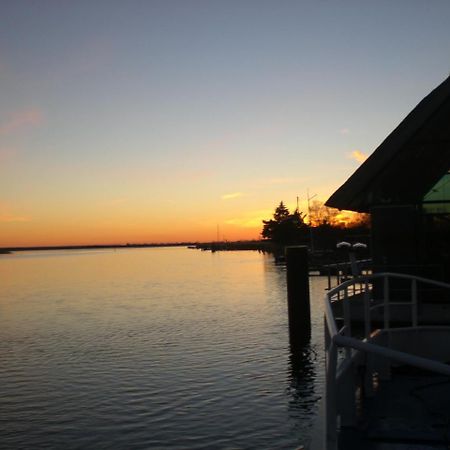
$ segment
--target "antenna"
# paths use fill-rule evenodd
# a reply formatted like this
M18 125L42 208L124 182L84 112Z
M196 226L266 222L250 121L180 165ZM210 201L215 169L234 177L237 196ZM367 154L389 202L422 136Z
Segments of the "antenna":
M310 236L310 242L311 252L314 253L314 246L313 231L311 219L310 200L311 200L317 196L317 194L314 194L314 195L310 197L309 194L309 187L307 190L307 201L308 213L308 217Z

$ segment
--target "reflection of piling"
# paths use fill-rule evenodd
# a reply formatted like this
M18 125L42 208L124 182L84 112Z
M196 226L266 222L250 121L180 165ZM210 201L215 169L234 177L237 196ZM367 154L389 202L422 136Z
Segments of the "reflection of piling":
M308 250L306 246L293 246L286 248L287 287L288 299L289 327L291 340L300 344L307 342L310 338L311 334L311 324L308 267Z

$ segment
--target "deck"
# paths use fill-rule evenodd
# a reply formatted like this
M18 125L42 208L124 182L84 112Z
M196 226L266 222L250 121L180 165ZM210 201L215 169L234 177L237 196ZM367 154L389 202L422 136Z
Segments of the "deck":
M450 444L450 367L450 348L449 303L443 300L449 296L435 298L440 288L450 291L450 285L410 275L390 273L378 273L349 280L326 293L325 307L326 325L325 329L327 358L325 408L325 437L327 450L382 449L448 449ZM403 298L392 300L390 287L399 285L399 281L410 285L409 299ZM379 300L373 300L375 282L383 298ZM432 297L422 301L423 293L432 293Z
M363 449L372 450L403 450L448 449L450 442L450 378L410 368L401 367L393 371L390 381L379 381L373 397L366 398L358 404L358 419L356 427L342 428L339 434L339 448L351 450Z

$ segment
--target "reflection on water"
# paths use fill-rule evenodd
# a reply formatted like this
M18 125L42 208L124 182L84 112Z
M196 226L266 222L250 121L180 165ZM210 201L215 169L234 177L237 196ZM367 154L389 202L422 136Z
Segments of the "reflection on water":
M311 291L313 328L311 342L303 348L290 347L286 301L286 284L284 268L274 264L272 258L253 252L210 253L178 248L158 248L76 252L70 251L25 253L0 256L0 415L4 425L0 430L0 448L196 448L291 449L307 443L321 393L323 365L322 328L322 300L325 284L321 278L312 279Z

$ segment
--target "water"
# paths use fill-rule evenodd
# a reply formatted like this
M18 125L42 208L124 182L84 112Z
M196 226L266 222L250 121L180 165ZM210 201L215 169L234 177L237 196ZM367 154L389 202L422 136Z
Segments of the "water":
M0 256L0 448L130 449L294 449L309 442L323 383L322 302L326 281L321 278L311 278L313 329L311 344L296 354L290 352L286 300L285 272L283 267L275 265L271 257L252 252L226 252L212 253L182 248L152 248L115 250L26 252Z

